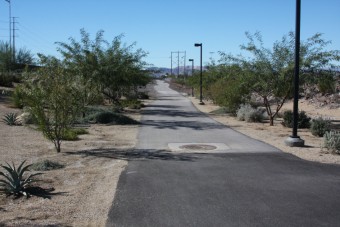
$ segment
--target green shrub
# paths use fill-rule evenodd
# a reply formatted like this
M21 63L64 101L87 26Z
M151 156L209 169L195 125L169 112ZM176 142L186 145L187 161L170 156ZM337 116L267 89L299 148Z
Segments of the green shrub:
M22 109L24 106L24 99L25 97L24 92L23 92L21 87L19 86L17 86L12 94L11 98L12 104L13 102L14 107Z
M330 131L331 127L331 123L330 120L324 119L322 117L318 117L320 118L314 119L312 120L311 125L311 129L310 127L311 133L315 136L321 137L326 133L324 132Z
M60 163L48 160L43 160L43 161L32 164L29 169L31 170L38 171L47 171L51 170L64 168L64 165L60 164Z
M298 128L310 128L310 122L311 118L307 116L305 112L303 111L302 111L298 113ZM286 127L292 128L293 126L293 112L290 110L288 110L284 112L283 117L283 122L282 124Z
M22 124L20 123L22 122L18 121L17 116L18 118L17 113L7 113L2 120L5 123L10 126L17 126Z
M75 141L79 139L77 134L73 131L71 129L67 129L62 136L62 140L69 141Z
M20 81L19 77L14 74L10 73L0 73L0 86L9 87L13 87L13 83L19 83Z
M24 166L25 161L23 161L19 166L17 169L14 164L14 162L12 166L6 162L7 166L5 166L1 165L2 168L7 171L7 173L1 172L0 171L0 176L4 177L6 179L1 179L0 182L0 192L2 192L8 195L20 196L21 195L29 196L28 190L31 184L32 183L37 181L33 179L36 175L40 175L43 173L38 173L32 174L25 178L24 177L25 172L27 172L31 165L28 165Z
M140 101L136 99L129 99L125 100L121 100L121 104L123 107L127 107L131 109L142 109L140 108L144 107L143 103Z
M104 111L106 112L100 112L95 115L95 119L97 123L105 124L110 123L112 123L116 117L116 114L112 112Z
M149 95L144 92L139 92L138 94L138 98L141 99L149 99L150 98Z
M336 84L335 78L331 75L325 74L327 75L321 75L317 82L318 84L319 91L324 94L327 93L333 93L335 92Z
M328 131L330 132L325 132L324 137L324 147L329 151L335 153L340 154L340 131Z
M68 141L75 141L79 139L78 136L78 135L87 134L89 133L84 129L80 128L70 128L72 129L67 129L64 133L62 139Z
M107 112L102 112L98 113L95 117L97 123L106 124L110 123L122 125L131 124L138 124L138 122L131 118L123 115L121 114L111 112L105 111Z

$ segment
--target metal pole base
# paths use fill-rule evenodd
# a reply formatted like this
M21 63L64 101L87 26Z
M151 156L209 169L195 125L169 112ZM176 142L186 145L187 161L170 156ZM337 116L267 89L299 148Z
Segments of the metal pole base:
M200 100L199 105L205 105L205 104L202 100L201 102Z
M289 137L284 141L285 143L285 145L292 147L304 147L304 142L306 142L299 137Z

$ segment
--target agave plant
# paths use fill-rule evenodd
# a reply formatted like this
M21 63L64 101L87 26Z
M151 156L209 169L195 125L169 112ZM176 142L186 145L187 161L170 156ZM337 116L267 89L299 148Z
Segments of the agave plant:
M2 176L6 179L0 179L0 192L4 192L7 195L12 195L17 196L24 195L28 197L29 195L27 189L30 187L31 183L38 181L32 178L38 175L40 175L43 173L37 173L29 175L27 178L24 178L24 173L28 170L31 165L28 165L24 166L25 161L23 161L19 166L20 167L16 168L13 162L12 166L6 162L7 166L1 165L2 168L8 172L6 173L0 171L0 176Z
M7 113L2 120L2 121L8 125L12 126L19 125L22 123L18 121L17 118L17 114L15 113Z

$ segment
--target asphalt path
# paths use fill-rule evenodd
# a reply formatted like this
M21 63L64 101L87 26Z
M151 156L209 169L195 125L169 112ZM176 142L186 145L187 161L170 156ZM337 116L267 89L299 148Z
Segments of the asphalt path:
M157 99L143 111L142 125L139 132L137 145L127 167L120 176L115 198L108 217L107 226L340 226L340 166L321 164L302 160L292 155L284 153L269 145L252 139L216 122L196 109L187 98L169 88L166 83L159 81L155 87L157 94ZM176 144L216 145L223 144L222 148L213 150L186 150L176 149Z

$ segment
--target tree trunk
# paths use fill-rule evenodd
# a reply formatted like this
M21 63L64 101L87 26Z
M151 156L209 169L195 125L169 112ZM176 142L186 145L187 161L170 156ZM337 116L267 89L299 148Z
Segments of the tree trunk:
M60 153L61 151L61 141L60 140L56 140L55 142L55 146L57 153Z
M274 116L270 115L269 118L270 122L270 126L274 126Z

